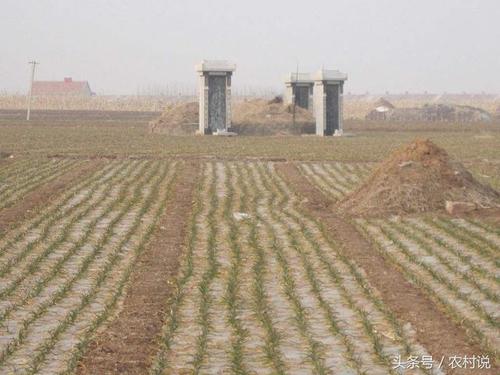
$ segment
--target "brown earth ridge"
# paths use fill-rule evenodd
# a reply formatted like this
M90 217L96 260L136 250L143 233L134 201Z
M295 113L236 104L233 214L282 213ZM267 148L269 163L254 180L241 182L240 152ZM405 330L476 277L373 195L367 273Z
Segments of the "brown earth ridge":
M120 312L105 330L101 331L90 344L77 369L77 374L146 374L160 345L159 337L166 313L168 297L174 292L175 286L174 280L179 266L179 257L183 250L196 182L199 174L199 164L195 162L187 162L182 168L175 180L165 212L159 223L152 241L140 256L129 281L129 286Z

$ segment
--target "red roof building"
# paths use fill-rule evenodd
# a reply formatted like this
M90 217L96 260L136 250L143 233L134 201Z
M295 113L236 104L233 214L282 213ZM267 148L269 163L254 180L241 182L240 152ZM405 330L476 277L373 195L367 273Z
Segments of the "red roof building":
M54 96L58 95L63 96L82 96L86 97L90 96L95 95L91 90L89 85L87 81L73 81L71 77L67 77L62 81L33 81L32 95L37 96Z

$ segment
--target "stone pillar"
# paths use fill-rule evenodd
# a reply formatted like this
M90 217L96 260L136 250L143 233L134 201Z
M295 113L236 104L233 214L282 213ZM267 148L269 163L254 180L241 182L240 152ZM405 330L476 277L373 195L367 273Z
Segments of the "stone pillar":
M314 113L314 82L312 82L309 87L309 105L308 110L312 113Z
M316 134L322 136L337 135L341 135L343 130L343 87L344 83L347 79L347 75L335 70L321 70L314 75L314 94L316 126Z
M199 134L218 134L227 133L231 126L231 78L232 74L235 70L235 65L225 61L210 61L204 60L195 67L199 75Z
M292 105L294 102L295 100L293 83L285 82L285 86L284 103L288 105Z
M226 85L226 131L231 131L232 106L232 94L231 85L232 77L230 72L227 76Z
M310 77L309 73L290 73L285 80L285 104L293 105L294 103L298 106L311 111L313 110L313 93L314 81Z

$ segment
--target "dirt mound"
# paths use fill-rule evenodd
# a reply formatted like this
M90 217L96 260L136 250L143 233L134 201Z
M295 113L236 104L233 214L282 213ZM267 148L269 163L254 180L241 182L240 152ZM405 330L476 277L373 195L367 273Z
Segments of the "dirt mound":
M447 104L426 104L418 108L397 108L385 106L378 106L366 115L365 119L372 120L383 120L401 122L451 122L468 123L487 122L491 120L491 115L483 109L470 106Z
M281 135L310 133L314 133L314 118L311 112L297 106L295 108L295 127L293 124L293 106L260 99L254 99L233 104L233 110L232 125L234 130L239 134L246 135Z
M284 102L283 97L281 95L277 95L279 96L276 96L272 99L268 101L268 104L279 104Z
M363 185L356 191L344 198L338 205L341 211L356 216L381 216L393 214L402 214L444 210L446 201L456 201L473 203L479 207L494 207L500 205L500 194L491 188L481 184L459 163L451 160L446 152L428 140L417 140L396 151L377 168Z
M241 135L284 135L293 134L314 133L314 127L315 121L311 112L297 106L295 109L295 127L293 124L293 106L284 104L277 99L269 101L261 99L256 99L240 102L234 104L232 110L232 130ZM173 135L194 135L198 127L199 117L198 118L199 108L198 103L192 102L190 103L172 104L165 110L159 118L150 122L149 127L150 131L154 133L163 133Z
M384 107L390 109L394 109L395 107L394 105L384 98L379 98L374 104L374 106L375 108L380 107Z
M149 123L149 128L152 133L163 133L171 135L183 135L194 134L198 128L199 118L199 104L196 102L189 102L185 103L170 104L163 112L160 117L154 120Z

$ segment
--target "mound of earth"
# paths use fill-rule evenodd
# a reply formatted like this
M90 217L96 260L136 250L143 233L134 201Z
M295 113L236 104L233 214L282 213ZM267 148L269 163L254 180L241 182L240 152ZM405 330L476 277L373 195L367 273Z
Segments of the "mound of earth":
M281 95L277 95L279 96L276 96L272 99L268 101L268 104L279 104L284 102L282 101L284 101L282 96Z
M285 135L292 134L313 133L315 120L311 112L297 106L295 108L295 127L293 123L294 111L293 106L284 104L276 100L269 101L261 99L256 99L239 102L233 105L232 127L236 133L244 135Z
M375 108L380 107L385 107L389 109L394 109L395 107L394 105L384 98L379 98L374 104L374 106Z
M470 106L447 104L426 104L421 107L411 108L397 108L385 106L378 106L366 115L366 119L371 120L382 120L402 122L453 122L466 123L487 122L491 120L491 115L483 109Z
M160 117L150 122L149 127L150 131L154 133L162 133L172 135L183 135L194 134L198 128L199 118L199 104L196 102L188 102L182 103L170 104L163 112Z
M241 135L280 135L310 133L314 133L314 127L315 121L311 112L297 106L295 109L295 127L293 123L293 106L283 104L283 102L275 98L269 101L261 99L250 100L234 103L232 110L232 128L231 130ZM161 133L173 135L193 135L198 128L199 118L199 107L197 102L173 104L167 107L160 117L150 122L149 127L150 131L156 133Z
M382 216L394 214L404 214L444 210L447 201L465 202L473 204L478 208L493 207L500 207L500 193L476 181L470 173L459 163L451 160L447 153L429 140L417 140L394 152L389 158L382 162L361 187L338 203L339 210L354 216Z

